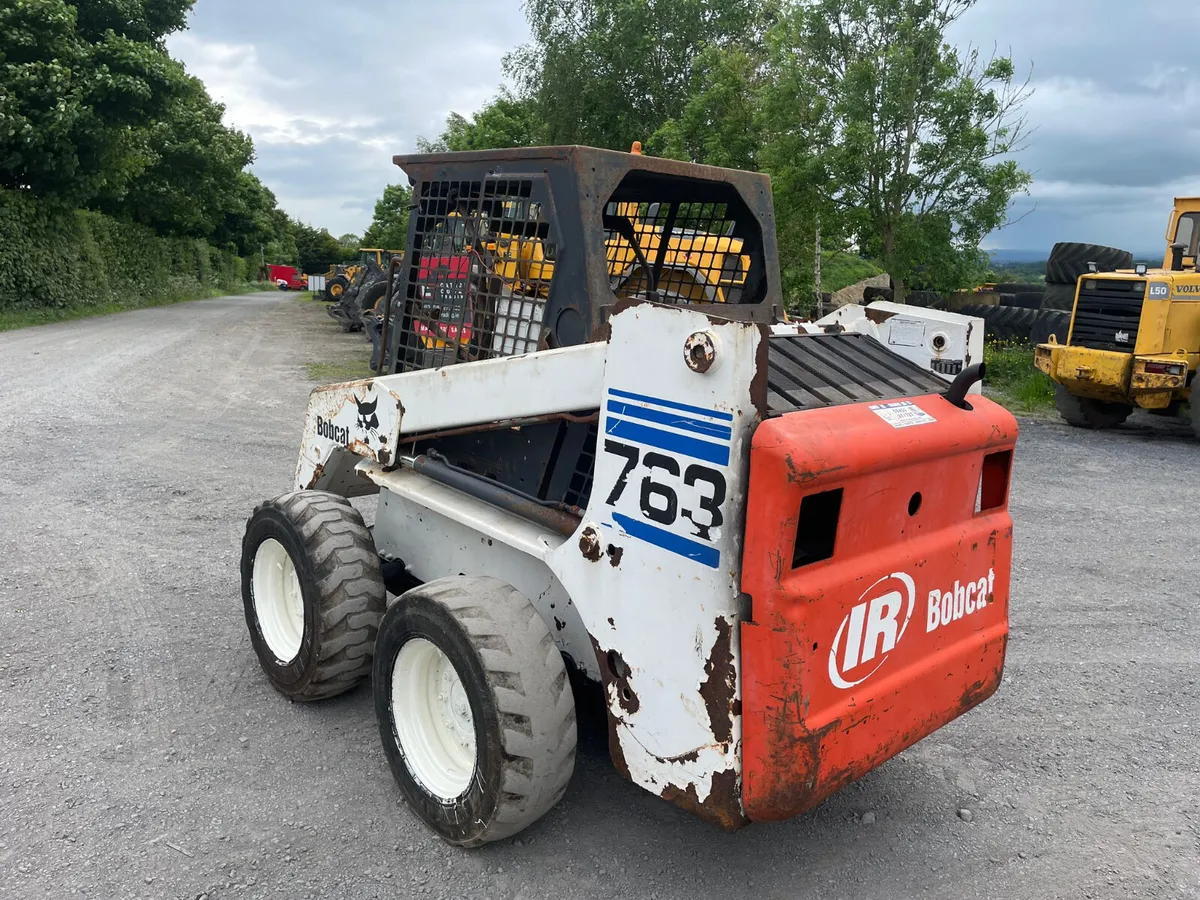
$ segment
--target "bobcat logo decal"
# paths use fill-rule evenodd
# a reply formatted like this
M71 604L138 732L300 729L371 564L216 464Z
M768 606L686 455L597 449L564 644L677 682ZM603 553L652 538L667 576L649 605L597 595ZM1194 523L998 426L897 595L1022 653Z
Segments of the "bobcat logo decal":
M358 415L357 422L357 427L359 431L372 435L377 435L380 422L376 413L378 402L378 398L368 401L359 399L357 395L353 395L357 408Z

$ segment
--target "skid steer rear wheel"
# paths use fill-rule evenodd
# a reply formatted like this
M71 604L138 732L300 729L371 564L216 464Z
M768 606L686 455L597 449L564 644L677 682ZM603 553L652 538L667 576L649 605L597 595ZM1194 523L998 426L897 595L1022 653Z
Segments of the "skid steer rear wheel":
M496 578L459 576L440 579L410 590L389 608L380 626L372 673L376 712L384 750L395 779L411 809L448 843L471 848L512 836L540 818L562 798L573 771L577 737L574 700L563 660L541 616L525 597Z
M378 554L359 513L341 496L313 490L288 493L259 506L248 521L243 541L241 565L243 603L252 643L261 665L274 686L292 699L306 701L331 697L351 689L370 673L371 656L386 597Z
M1109 402L1073 395L1060 385L1056 385L1055 390L1056 407L1062 419L1072 426L1099 430L1117 427L1125 421L1132 411L1132 407L1124 404Z

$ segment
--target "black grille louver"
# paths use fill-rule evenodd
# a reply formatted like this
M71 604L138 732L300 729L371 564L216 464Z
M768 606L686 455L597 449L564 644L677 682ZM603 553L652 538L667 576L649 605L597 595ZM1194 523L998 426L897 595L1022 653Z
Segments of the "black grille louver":
M889 400L944 392L949 387L948 383L914 363L893 353L872 337L854 332L823 335L775 336L770 339L768 362L768 414L773 416L801 410L867 401Z
M1133 352L1136 344L1146 286L1145 280L1085 279L1080 287L1073 323L1070 341L1071 345L1103 350Z

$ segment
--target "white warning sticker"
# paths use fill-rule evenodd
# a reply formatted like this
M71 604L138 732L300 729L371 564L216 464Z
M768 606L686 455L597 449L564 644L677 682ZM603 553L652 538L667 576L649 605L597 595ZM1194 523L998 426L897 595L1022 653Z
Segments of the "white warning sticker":
M873 404L869 407L874 413L894 428L903 428L913 426L936 423L936 419L923 410L912 401L905 400L885 403Z

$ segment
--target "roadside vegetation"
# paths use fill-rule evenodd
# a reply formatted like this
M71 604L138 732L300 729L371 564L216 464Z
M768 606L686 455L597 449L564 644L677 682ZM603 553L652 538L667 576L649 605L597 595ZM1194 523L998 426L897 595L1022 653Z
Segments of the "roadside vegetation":
M1034 347L1024 343L1002 342L990 342L985 346L984 357L986 369L984 388L987 395L1015 413L1026 414L1036 414L1054 411L1055 406L1053 381L1033 365Z

